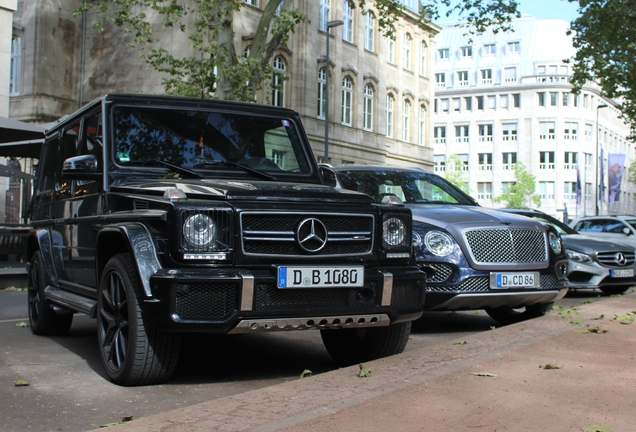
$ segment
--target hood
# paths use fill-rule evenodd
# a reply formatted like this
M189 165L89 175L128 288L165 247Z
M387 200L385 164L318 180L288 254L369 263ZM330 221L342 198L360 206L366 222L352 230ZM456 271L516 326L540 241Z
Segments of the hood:
M635 252L635 247L624 244L583 235L577 234L561 235L565 247L575 251L590 254L602 252Z
M190 199L207 199L240 200L252 199L261 200L280 199L278 200L347 202L366 203L375 202L368 195L353 191L337 189L323 185L302 183L263 181L229 180L205 179L198 180L180 179L150 180L146 179L119 180L110 187L112 191L135 194L144 193L155 195L162 195L167 188L176 188L182 190Z
M486 226L491 228L504 226L521 228L536 229L539 227L546 229L538 222L526 217L478 206L461 205L417 204L410 204L406 206L412 210L414 221L424 222L446 230L452 225L460 229L472 227L481 227Z

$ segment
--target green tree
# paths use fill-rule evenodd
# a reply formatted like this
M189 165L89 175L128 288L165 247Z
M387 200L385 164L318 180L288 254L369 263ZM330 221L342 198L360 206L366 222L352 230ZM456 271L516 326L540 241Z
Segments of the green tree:
M445 179L452 183L466 193L469 194L469 186L468 182L466 178L466 172L464 169L465 164L459 157L457 154L451 154L446 160L445 166L446 172Z
M630 124L632 139L636 138L636 60L636 31L636 2L632 0L579 0L579 17L572 22L569 34L573 34L573 44L577 51L571 62L573 66L573 77L572 82L577 93L589 81L595 81L600 85L604 96L618 101L625 120Z
M515 177L516 181L505 193L492 199L496 203L505 202L508 208L517 209L525 209L529 208L529 204L534 204L536 208L541 206L541 199L539 195L535 194L536 186L536 180L535 176L529 173L523 163L517 162L515 166Z
M103 31L108 21L132 34L132 45L140 47L146 62L154 69L168 75L163 84L167 93L191 96L216 97L222 99L255 101L257 92L266 84L273 85L271 77L276 73L270 63L275 50L285 46L298 23L308 22L308 18L299 10L294 7L294 0L270 0L266 2L256 29L250 51L244 58L244 53L236 53L235 45L241 36L235 33L234 21L237 13L245 6L244 0L80 0L81 4L73 13L77 15L86 12L95 11L100 19L93 24L94 28ZM470 32L480 33L490 28L496 31L509 29L511 17L519 15L516 0L426 0L418 16L419 24L425 29L428 23L440 17L439 6L446 8L446 15L454 13L466 21ZM393 37L394 25L405 13L403 4L395 0L347 0L351 7L366 11L373 8L384 35ZM180 56L161 47L160 41L153 36L153 29L160 22L164 29L176 28L187 34L193 49L191 56Z

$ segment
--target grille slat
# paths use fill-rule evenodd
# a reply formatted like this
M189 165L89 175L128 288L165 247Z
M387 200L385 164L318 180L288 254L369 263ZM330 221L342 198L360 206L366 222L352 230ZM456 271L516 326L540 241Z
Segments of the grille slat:
M635 252L620 251L622 252L601 252L597 253L597 257L600 263L605 266L610 267L629 267L633 265L635 261ZM621 253L623 255L623 259L624 259L620 265L617 257L617 253Z
M502 228L493 229L473 229L464 231L464 237L475 262L482 264L525 263L546 262L548 258L546 241L544 232L535 230Z
M309 214L305 213L245 212L241 214L241 226L243 250L246 255L299 256L358 256L372 253L374 219L373 215L360 215L324 213ZM316 218L325 225L328 233L326 245L316 253L309 253L298 245L295 233L300 223L308 218Z

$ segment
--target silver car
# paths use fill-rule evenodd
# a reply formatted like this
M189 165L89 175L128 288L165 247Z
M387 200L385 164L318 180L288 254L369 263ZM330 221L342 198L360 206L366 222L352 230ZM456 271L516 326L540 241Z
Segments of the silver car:
M569 258L568 271L569 289L593 289L597 288L608 294L621 294L636 284L635 272L636 268L635 259L635 250L632 246L591 236L583 235L551 216L536 210L514 210L510 209L505 211L520 214L551 225L560 233Z

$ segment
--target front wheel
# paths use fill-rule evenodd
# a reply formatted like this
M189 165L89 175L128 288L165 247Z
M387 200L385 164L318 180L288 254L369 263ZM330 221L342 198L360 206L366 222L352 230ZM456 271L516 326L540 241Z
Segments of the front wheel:
M518 308L505 307L491 308L487 308L485 309L488 315L495 320L504 325L517 323L526 320L543 316L550 311L554 303L550 302L545 304L539 304Z
M627 291L630 287L616 286L604 286L598 288L604 293L608 295L617 295L622 294Z
M97 333L100 353L108 378L116 384L129 386L158 384L168 380L176 368L180 346L180 338L178 334L167 333L153 328L144 321L139 304L144 295L130 254L124 253L112 257L106 265L99 285L98 300Z
M354 329L337 329L321 330L321 337L328 352L340 366L347 366L373 360L392 355L402 353L407 344L411 329L412 322L406 322L390 325L385 327Z
M28 306L29 322L32 333L39 335L58 335L65 334L71 327L73 318L73 314L71 310L58 313L54 310L51 302L46 299L44 291L46 287L46 280L41 253L38 249L33 255L31 259L28 281Z

